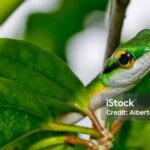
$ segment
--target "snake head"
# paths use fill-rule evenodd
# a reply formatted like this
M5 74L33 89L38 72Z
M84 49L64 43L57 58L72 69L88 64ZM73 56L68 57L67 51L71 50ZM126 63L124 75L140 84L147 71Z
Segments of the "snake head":
M136 85L145 75L149 73L150 69L150 30L146 29L138 33L136 37L125 43L120 45L111 57L105 64L105 67L102 75L100 76L101 80L105 86L109 87L108 88L117 90L118 93L121 92L125 91L130 88Z

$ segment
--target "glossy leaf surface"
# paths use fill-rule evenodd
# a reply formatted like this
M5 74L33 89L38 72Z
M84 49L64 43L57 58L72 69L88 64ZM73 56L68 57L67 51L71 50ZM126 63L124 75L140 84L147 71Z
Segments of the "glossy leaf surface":
M54 55L38 47L28 43L21 41L14 40L8 39L0 39L0 108L0 146L2 146L18 138L18 139L30 131L38 129L41 126L46 123L54 120L66 113L79 110L81 112L83 108L87 106L88 102L87 92L82 84L65 63Z

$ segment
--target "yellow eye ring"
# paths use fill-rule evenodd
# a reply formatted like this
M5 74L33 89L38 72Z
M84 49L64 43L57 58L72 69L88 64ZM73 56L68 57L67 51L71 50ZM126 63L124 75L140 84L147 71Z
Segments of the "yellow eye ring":
M134 63L134 58L132 54L125 50L118 50L115 54L115 56L114 56L118 63L119 63L120 67L127 69L129 69L133 67Z

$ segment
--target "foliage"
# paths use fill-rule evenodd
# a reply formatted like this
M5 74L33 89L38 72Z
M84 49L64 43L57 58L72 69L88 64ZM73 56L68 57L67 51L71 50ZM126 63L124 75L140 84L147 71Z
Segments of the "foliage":
M21 138L30 131L34 133L34 129L39 129L45 124L51 124L49 123L57 119L59 117L67 113L76 111L81 112L88 106L88 99L86 91L82 84L72 72L66 64L61 60L51 53L47 52L40 48L31 44L20 41L7 39L0 39L0 59L1 57L0 66L0 108L1 106L0 115L0 147L10 142Z

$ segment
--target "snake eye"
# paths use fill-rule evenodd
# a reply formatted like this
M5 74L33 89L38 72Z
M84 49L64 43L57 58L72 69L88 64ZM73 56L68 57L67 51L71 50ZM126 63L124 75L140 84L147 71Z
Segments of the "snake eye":
M120 66L121 67L127 69L129 69L133 67L134 63L134 58L132 54L126 51L122 50L118 51L117 51L115 55L115 57L117 60Z

